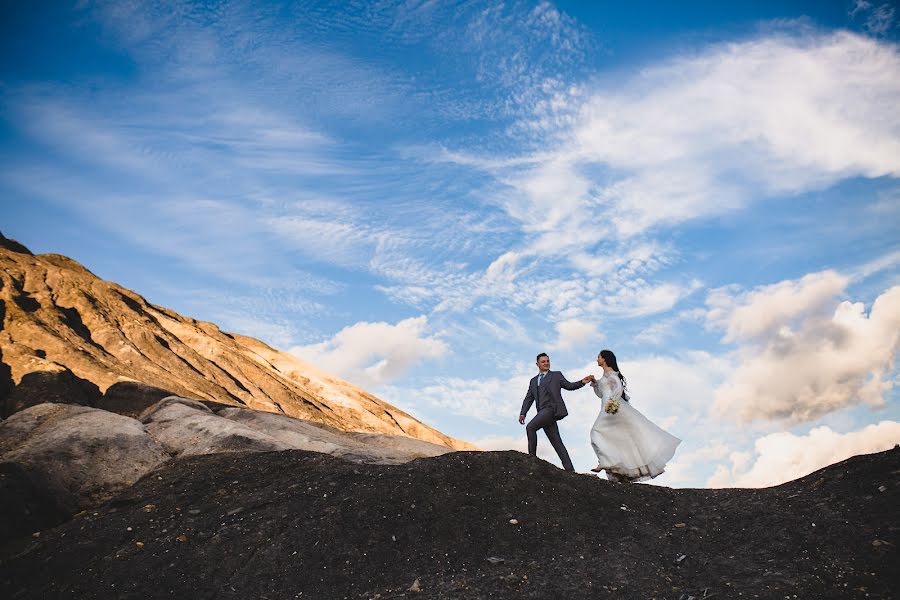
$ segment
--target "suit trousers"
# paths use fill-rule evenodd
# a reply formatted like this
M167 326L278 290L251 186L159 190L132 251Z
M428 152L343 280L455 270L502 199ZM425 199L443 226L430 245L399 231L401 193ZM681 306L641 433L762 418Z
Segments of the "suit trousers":
M537 415L527 424L526 429L528 444L528 451L530 455L536 455L537 447L537 430L543 429L548 439L558 455L562 463L564 469L568 471L574 471L574 467L567 451L562 441L559 431L554 411L551 406L538 411Z

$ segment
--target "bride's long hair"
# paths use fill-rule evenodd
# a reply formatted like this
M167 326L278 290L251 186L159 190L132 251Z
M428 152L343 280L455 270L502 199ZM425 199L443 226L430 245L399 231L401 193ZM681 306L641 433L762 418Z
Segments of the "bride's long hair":
M631 399L627 393L627 382L625 376L620 372L615 355L611 350L605 349L599 353L604 360L617 374L623 386L623 393L622 398L627 401Z

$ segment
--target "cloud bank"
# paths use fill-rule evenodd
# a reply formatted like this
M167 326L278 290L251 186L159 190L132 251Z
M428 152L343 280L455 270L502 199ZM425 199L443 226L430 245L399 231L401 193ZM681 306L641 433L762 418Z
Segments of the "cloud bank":
M900 285L888 289L875 300L868 315L863 303L837 300L836 295L842 293L847 280L831 271L808 275L797 281L785 281L734 296L720 289L710 295L710 322L726 328L726 341L739 341L738 364L727 380L715 392L715 410L720 415L735 415L739 421L766 420L809 421L845 407L864 404L874 407L883 407L885 394L894 387L891 374L900 342Z
M900 423L893 421L883 421L843 435L826 426L813 428L805 437L786 432L770 434L756 440L753 453L732 452L729 466L720 465L706 483L708 487L764 487L776 485L802 477L816 470L856 455L877 452L889 449L900 442Z

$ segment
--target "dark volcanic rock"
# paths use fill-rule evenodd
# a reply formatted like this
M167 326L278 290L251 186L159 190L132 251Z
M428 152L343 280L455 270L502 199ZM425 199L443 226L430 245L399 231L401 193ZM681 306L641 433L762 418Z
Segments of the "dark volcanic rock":
M24 374L20 382L9 392L4 403L3 416L7 417L21 410L44 403L76 404L86 406L92 406L100 397L99 388L91 382L80 378L67 369L52 371L36 371Z
M794 482L770 489L676 490L656 486L615 484L594 477L562 471L520 453L455 453L399 465L358 465L320 454L300 451L202 456L179 459L152 473L115 500L40 536L26 551L0 564L0 594L9 598L162 598L190 596L201 598L557 598L561 599L616 598L881 598L898 597L896 579L900 449L846 460Z
M0 544L58 525L71 517L71 513L58 502L46 480L38 473L28 470L21 465L13 463L0 463L0 539Z
M104 410L131 417L136 418L149 408L166 397L176 395L173 392L139 382L124 381L116 383L109 387L103 395L97 402L95 406Z

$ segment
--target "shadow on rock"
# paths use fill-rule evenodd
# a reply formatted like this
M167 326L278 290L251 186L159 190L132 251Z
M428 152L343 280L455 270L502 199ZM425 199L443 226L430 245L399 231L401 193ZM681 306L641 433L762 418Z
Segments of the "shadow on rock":
M5 400L3 408L3 416L7 417L27 408L45 403L72 404L86 406L92 406L99 400L101 396L98 386L91 382L80 378L66 368L56 371L36 371L24 374L19 384L10 391Z
M4 409L8 395L15 386L14 381L11 375L11 369L3 360L2 348L0 348L0 418L4 418ZM0 300L0 329L2 329L3 318L5 310L5 306L2 300Z
M139 382L131 381L125 381L116 383L109 387L101 398L96 403L95 407L129 417L136 418L149 408L168 396L174 396L173 392Z

